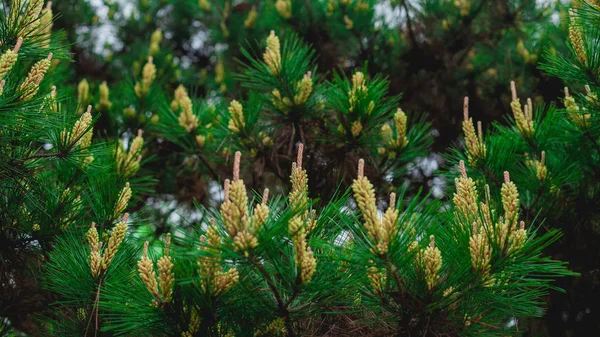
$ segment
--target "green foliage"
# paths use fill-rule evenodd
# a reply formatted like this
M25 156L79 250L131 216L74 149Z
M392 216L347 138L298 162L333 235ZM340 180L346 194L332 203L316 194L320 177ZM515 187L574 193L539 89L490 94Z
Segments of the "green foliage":
M167 334L196 335L255 335L260 333L292 336L301 333L321 334L336 326L336 318L345 315L356 318L370 329L397 333L403 329L426 335L446 334L500 336L510 331L506 324L513 317L534 317L540 315L539 298L547 292L554 278L570 274L562 263L542 257L542 251L559 237L557 230L540 235L536 229L524 230L521 239L516 239L517 228L508 229L506 241L498 237L508 225L489 199L488 217L481 205L481 213L465 213L464 203L455 199L456 207L439 214L438 205L426 205L420 196L409 200L402 194L399 202L390 205L382 219L374 219L389 230L373 236L373 226L369 226L370 209L375 209L374 192L359 167L359 178L353 184L354 198L362 215L362 221L345 194L324 205L304 198L307 184L299 167L292 174L292 191L288 200L277 198L267 203L264 194L261 205L255 197L247 204L238 196L246 192L236 165L233 182L226 181L227 196L219 211L208 211L213 220L197 233L182 232L171 251L168 241L160 254L151 251L139 260L137 274L132 260L138 256L128 243L123 243L108 270L99 279L90 276L90 252L79 231L59 239L48 266L48 287L63 297L54 313L64 321L48 321L55 335L85 334L85 329L95 329L108 336L113 333L151 336ZM156 275L150 267L151 278L160 282L160 293L152 294L152 281L145 277L144 258L151 265L158 259ZM175 279L164 289L162 281L171 271ZM314 253L314 266L298 252ZM160 268L165 259L174 262L165 270ZM341 334L352 326L342 326L333 331ZM477 256L484 256L485 266L477 265ZM164 290L172 287L173 295L167 300ZM471 230L468 220L476 219L478 225ZM467 202L469 194L464 191L458 195ZM380 317L369 316L379 311Z
M204 97L215 104L217 114L226 113L223 103L235 99L243 103L255 94L261 91L264 105L257 128L265 127L272 147L261 146L263 136L253 135L250 147L215 136L214 146L207 146L207 152L225 153L214 161L221 162L236 148L255 154L258 164L251 167L257 180L251 186L258 189L263 181L278 185L287 179L281 173L291 167L291 142L303 141L324 169L308 173L315 179L310 193L328 199L340 179L348 186L352 174L344 169L366 153L375 154L369 161L377 171L378 177L372 176L377 186L391 175L394 183L403 183L406 177L404 167L416 157L424 156L430 142L435 141L436 150L441 151L457 134L453 117L457 112L456 97L469 93L476 111L481 111L485 122L496 116L505 108L497 98L504 94L503 86L511 79L516 79L521 89L539 96L533 88L542 75L534 66L543 43L557 38L558 28L550 22L554 5L523 0L491 5L482 0L464 1L303 1L243 1L146 0L134 2L129 6L110 0L99 6L99 16L81 18L86 41L79 41L76 57L83 69L78 69L76 77L90 80L93 97L100 82L105 80L113 93L118 92L121 96L102 118L97 134L115 137L122 132L151 129L162 105L157 90L146 97L149 101L143 104L133 95L128 76L134 82L139 79L148 56L153 56L157 69L158 84L169 101L176 86L181 83L189 91L192 102ZM391 160L389 150L383 158L373 151L384 151L370 143L371 149L363 148L366 143L373 140L380 125L362 125L368 136L361 137L358 152L347 154L331 146L323 147L325 140L312 140L309 130L324 134L337 133L338 126L345 122L328 120L339 113L325 96L331 95L324 91L337 75L350 78L360 68L368 80L378 74L386 74L386 97L396 97L403 92L402 106L412 125L407 131L419 139ZM207 174L214 180L225 167L196 160L169 143L152 144L150 152L157 155L150 169L165 182L156 187L158 192L176 196L179 201L189 205L194 198L206 205L211 204ZM308 71L312 72L314 94L304 103L283 114L289 107L276 108L268 97L277 88L285 98L293 99L298 83ZM282 76L273 76L260 61L264 50L263 40L272 31L282 39L284 67ZM87 16L86 1L72 10L61 8L67 27L82 28L73 22L73 16ZM425 111L439 136L428 140L429 128L421 128L424 116ZM105 45L89 46L94 39L108 41ZM166 136L167 127L159 125L161 138ZM421 186L427 187L431 175L425 175ZM350 129L337 138L350 138ZM190 137L188 150L194 149L194 139ZM295 137L275 137L284 132ZM172 186L195 186L181 189ZM416 143L423 144L421 148L414 148ZM383 95L377 90L371 94Z
M52 85L60 81L60 71L56 73L58 59L67 59L63 33L53 34L50 30L53 17L49 7L42 10L40 1L16 2L0 19L0 39L2 43L2 92L0 96L0 143L1 237L2 272L0 276L2 287L2 317L7 317L6 334L15 328L33 335L41 334L32 314L48 305L50 299L40 286L42 275L38 272L45 269L44 265L58 235L80 228L81 224L93 220L101 227L115 217L113 211L117 197L125 182L117 176L111 146L100 142L92 143L92 129L95 121L89 113L82 114L66 94L57 91Z
M541 68L564 81L571 90L565 88L564 109L534 101L533 108L520 108L531 111L533 132L523 132L522 119L516 110L525 102L519 102L517 96L513 93L513 115L508 120L508 126L496 122L482 136L488 154L475 160L467 155L470 151L467 135L464 149L455 149L449 156L449 167L457 165L460 159L469 163L468 170L479 186L488 185L494 198L499 198L503 171L509 171L521 190L520 202L525 220L544 219L543 231L550 232L559 227L566 236L548 250L554 255L568 256L575 270L581 273L581 280L561 283L566 287L575 287L580 294L593 290L598 283L590 279L590 273L596 266L592 261L597 254L581 243L585 241L589 244L597 241L599 235L597 205L599 187L597 181L600 153L598 142L600 135L597 126L598 110L596 73L598 56L596 30L589 24L598 13L598 6L583 2L570 8L569 22L568 49L567 53L559 53L553 48L547 48ZM580 325L569 329L574 333L582 333L596 324L589 319ZM559 295L554 295L556 305L565 305L569 300ZM582 298L577 300L577 306L586 307L591 303ZM556 313L547 320L557 320Z
M60 3L62 16L54 16L41 0L12 1L0 17L1 80L5 80L0 97L0 251L1 257L0 336L19 332L39 336L250 336L345 335L349 334L499 336L519 333L514 320L541 316L543 300L556 278L575 275L561 262L544 256L560 243L558 227L573 217L588 230L599 223L595 211L581 211L597 204L598 131L597 123L597 31L571 24L571 58L548 50L545 70L575 83L565 112L537 99L522 106L513 92L513 119L492 125L485 136L464 125L466 150L452 149L446 174L452 181L460 170L453 206L416 187L431 175L417 178L417 167L431 154L439 133L450 139L455 98L469 92L474 107L486 105L494 115L503 109L505 84L515 77L521 91L532 93L542 74L534 67L541 44L556 37L549 6L525 0L489 4L484 1L250 1L142 0L130 3L105 1L106 16L86 1ZM582 5L575 20L595 20L596 6ZM91 42L114 33L104 46ZM20 44L19 56L14 66L10 58ZM377 197L398 191L388 202ZM228 174L233 159L233 180ZM570 241L571 230L562 226Z
M81 335L90 334L97 329L94 322L100 316L110 318L111 308L106 312L100 312L97 305L102 296L110 296L110 289L122 289L125 284L128 292L135 289L135 283L131 282L130 273L126 271L134 268L137 251L133 246L127 245L120 248L105 276L101 279L100 286L90 273L88 257L90 253L89 247L82 245L83 231L75 230L64 235L57 239L54 250L49 254L49 262L46 266L45 286L60 296L61 300L54 303L50 317L53 323L46 326L50 329L42 335L54 336ZM151 332L151 324L145 324L145 330ZM142 288L138 287L136 294L143 294ZM117 316L112 324L119 325ZM108 289L106 294L100 289ZM154 321L147 319L146 323Z

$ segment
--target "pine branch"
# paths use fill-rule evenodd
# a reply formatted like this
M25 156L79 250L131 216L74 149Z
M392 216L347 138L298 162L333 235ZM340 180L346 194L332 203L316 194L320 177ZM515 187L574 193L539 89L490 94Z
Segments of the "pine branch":
M103 281L103 276L98 282L97 290L96 293L94 301L92 305L92 311L88 320L88 323L86 327L84 337L87 337L90 326L93 317L94 319L95 317L95 322L94 337L97 337L97 334L99 330L98 313L99 309L98 305L100 300L100 291Z
M287 311L285 305L279 292L277 288L274 284L269 274L264 267L260 262L256 261L256 258L251 258L252 263L259 271L267 283L277 302L280 313L287 315Z
M217 181L224 181L224 179L221 179L221 178L218 173L214 170L210 164L202 154L198 154L198 158L201 160L204 165L209 171L213 178L214 179Z
M406 14L407 26L410 38L415 48L419 49L420 47L417 41L413 26L412 19L410 16L410 12L408 7L407 0L401 0L401 5L404 9Z
M599 145L597 140L590 134L589 129L588 131L587 129L583 131L583 134L588 140L592 145L598 154L599 156L600 154L600 145Z
M33 155L27 157L20 160L23 162L34 159L45 158L54 158L52 157L64 158L68 155L67 154L63 152L59 152L55 153L40 153Z

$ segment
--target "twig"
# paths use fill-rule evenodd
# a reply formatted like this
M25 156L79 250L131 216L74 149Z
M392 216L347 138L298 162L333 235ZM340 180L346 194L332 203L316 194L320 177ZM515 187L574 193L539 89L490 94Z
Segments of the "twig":
M98 314L98 305L100 297L100 291L103 280L104 279L100 279L98 285L97 291L96 293L96 297L94 301L92 312L90 313L90 317L87 324L84 336L85 337L87 336L90 325L92 320L92 316L95 316L95 329L94 336L96 337L99 329Z
M60 152L58 153L40 153L27 157L21 160L24 162L28 160L41 158L60 157L64 157L65 155L64 153Z
M269 274L261 263L257 262L255 257L250 259L252 263L260 272L267 283L276 300L277 301L280 313L285 320L286 327L288 331L288 336L295 336L291 322L289 319L289 313L286 305L283 301L281 296L277 288L273 282Z
M412 21L410 17L409 10L406 0L403 0L401 5L404 9L406 13L407 22L407 26L410 38L413 43L415 47L419 48L415 34L413 28Z
M586 138L591 142L598 154L600 154L600 147L598 143L594 138L589 132L588 130L584 130L583 133Z
M280 310L285 311L287 311L284 303L279 292L276 287L273 283L271 278L267 271L265 269L263 265L259 263L254 259L251 260L253 264L259 271L263 276L269 287L274 295L277 302Z
M212 167L208 161L201 155L199 153L198 157L200 160L209 171L215 180L219 181L221 180L219 175L218 174Z
M296 284L294 287L292 295L289 299L285 304L286 309L297 296L299 293L298 289L298 285L300 285L302 280L300 274L298 274L298 276L296 279Z
M529 220L529 218L532 208L533 210L535 206L539 200L542 194L542 189L540 188L538 188L536 195L533 202L532 202L531 206L527 208L526 215L526 219Z
M404 293L403 287L404 289L404 284L401 279L397 273L397 271L394 267L390 260L389 253L386 257L386 264L388 269L392 274L398 286L399 290L401 294Z

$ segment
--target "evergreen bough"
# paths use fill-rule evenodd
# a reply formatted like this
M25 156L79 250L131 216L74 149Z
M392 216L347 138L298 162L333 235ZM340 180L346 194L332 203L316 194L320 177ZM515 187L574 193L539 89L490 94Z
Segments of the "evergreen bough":
M319 73L313 50L295 34L270 32L264 45L240 51L241 72L232 80L250 90L233 101L217 95L201 102L184 86L175 87L170 72L177 69L161 49L162 31L153 31L147 52L130 77L111 90L107 83L97 84L98 96L93 95L88 80L79 82L76 101L50 87L57 79L50 58L66 58L61 34L51 34L50 6L42 12L42 1L14 2L2 21L2 91L0 109L7 126L0 137L3 202L2 253L5 265L1 281L20 301L19 291L30 291L40 299L39 321L10 308L3 313L6 333L15 328L33 335L65 336L118 335L158 336L347 334L354 329L397 335L503 335L517 331L515 319L540 316L540 299L556 277L571 275L563 263L543 257L543 250L560 237L556 229L540 229L531 215L542 196L532 198L531 186L548 180L549 201L560 202L556 187L571 178L546 168L546 151L526 162L535 179L517 165L505 170L506 161L485 170L486 160L514 159L524 147L544 141L557 130L554 117L547 120L534 113L533 102L521 107L513 89L514 128L498 126L501 135L495 145L465 122L467 153L455 152L457 192L450 207L429 201L428 197L401 185L407 176L409 164L427 153L432 141L428 123L399 109L397 96L388 95L389 81L380 76L369 76L367 71ZM200 218L173 230L158 242L143 242L149 236L129 230L156 219L139 210L144 199L174 187L148 177L142 153L167 170L173 162L201 180L200 189L224 180L223 189L207 198L206 206L196 205ZM290 1L275 1L275 11L286 21L297 11ZM223 62L217 61L215 79L222 93L227 91ZM583 33L574 33L572 43L581 63L589 62L585 48L575 44ZM12 65L16 53L32 63L30 70ZM259 170L241 171L241 151ZM373 3L351 2L372 18ZM365 21L343 16L346 30ZM231 181L222 173L232 157L234 169ZM244 176L254 190L264 191L249 198ZM376 191L383 195L391 191L389 201L378 202ZM41 272L24 269L21 265L39 265ZM470 16L470 9L462 3L461 16ZM271 199L264 184L276 187ZM162 5L151 2L156 14ZM549 106L547 115L558 112Z

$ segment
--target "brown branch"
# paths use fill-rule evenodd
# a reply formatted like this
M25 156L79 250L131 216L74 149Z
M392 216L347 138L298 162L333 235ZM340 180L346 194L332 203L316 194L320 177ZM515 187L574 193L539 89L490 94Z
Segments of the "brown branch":
M291 322L289 318L289 312L286 305L283 300L277 288L273 282L269 274L261 263L256 261L256 257L252 257L250 260L253 265L258 269L267 283L277 302L279 310L280 315L282 315L285 321L286 326L288 331L288 336L292 337L295 336Z
M410 37L413 44L417 49L419 48L416 37L413 27L412 20L410 17L408 5L406 0L403 0L401 4L401 5L404 9L406 13L407 25L408 32Z
M392 274L396 283L397 283L400 293L403 293L404 284L398 274L390 260L389 254L387 254L386 257L385 261L388 269Z
M289 299L285 304L285 307L288 308L292 301L298 296L299 292L298 286L300 286L302 282L301 274L298 274L298 275L295 282L296 282L295 286L294 286L292 295Z
M57 153L40 153L27 157L21 160L24 162L28 160L42 158L60 157L64 157L65 155L65 153L59 152Z
M200 154L198 154L198 157L203 164L209 171L213 178L218 181L223 181L220 178L219 174L215 171L207 160Z
M279 309L282 311L287 311L285 307L285 305L280 294L278 290L272 281L271 277L270 276L262 264L258 262L253 258L254 259L251 259L252 264L258 269L267 283L275 298L278 304Z
M584 136L591 142L598 154L600 154L600 147L598 143L595 139L589 132L588 130L584 130L583 133Z
M93 304L93 308L91 314L90 312L90 317L87 324L84 336L85 337L87 336L88 332L92 319L93 315L95 318L95 329L94 336L96 337L99 329L98 315L98 311L99 311L98 307L100 296L100 291L103 280L103 278L101 278L98 283L98 286L95 299Z

